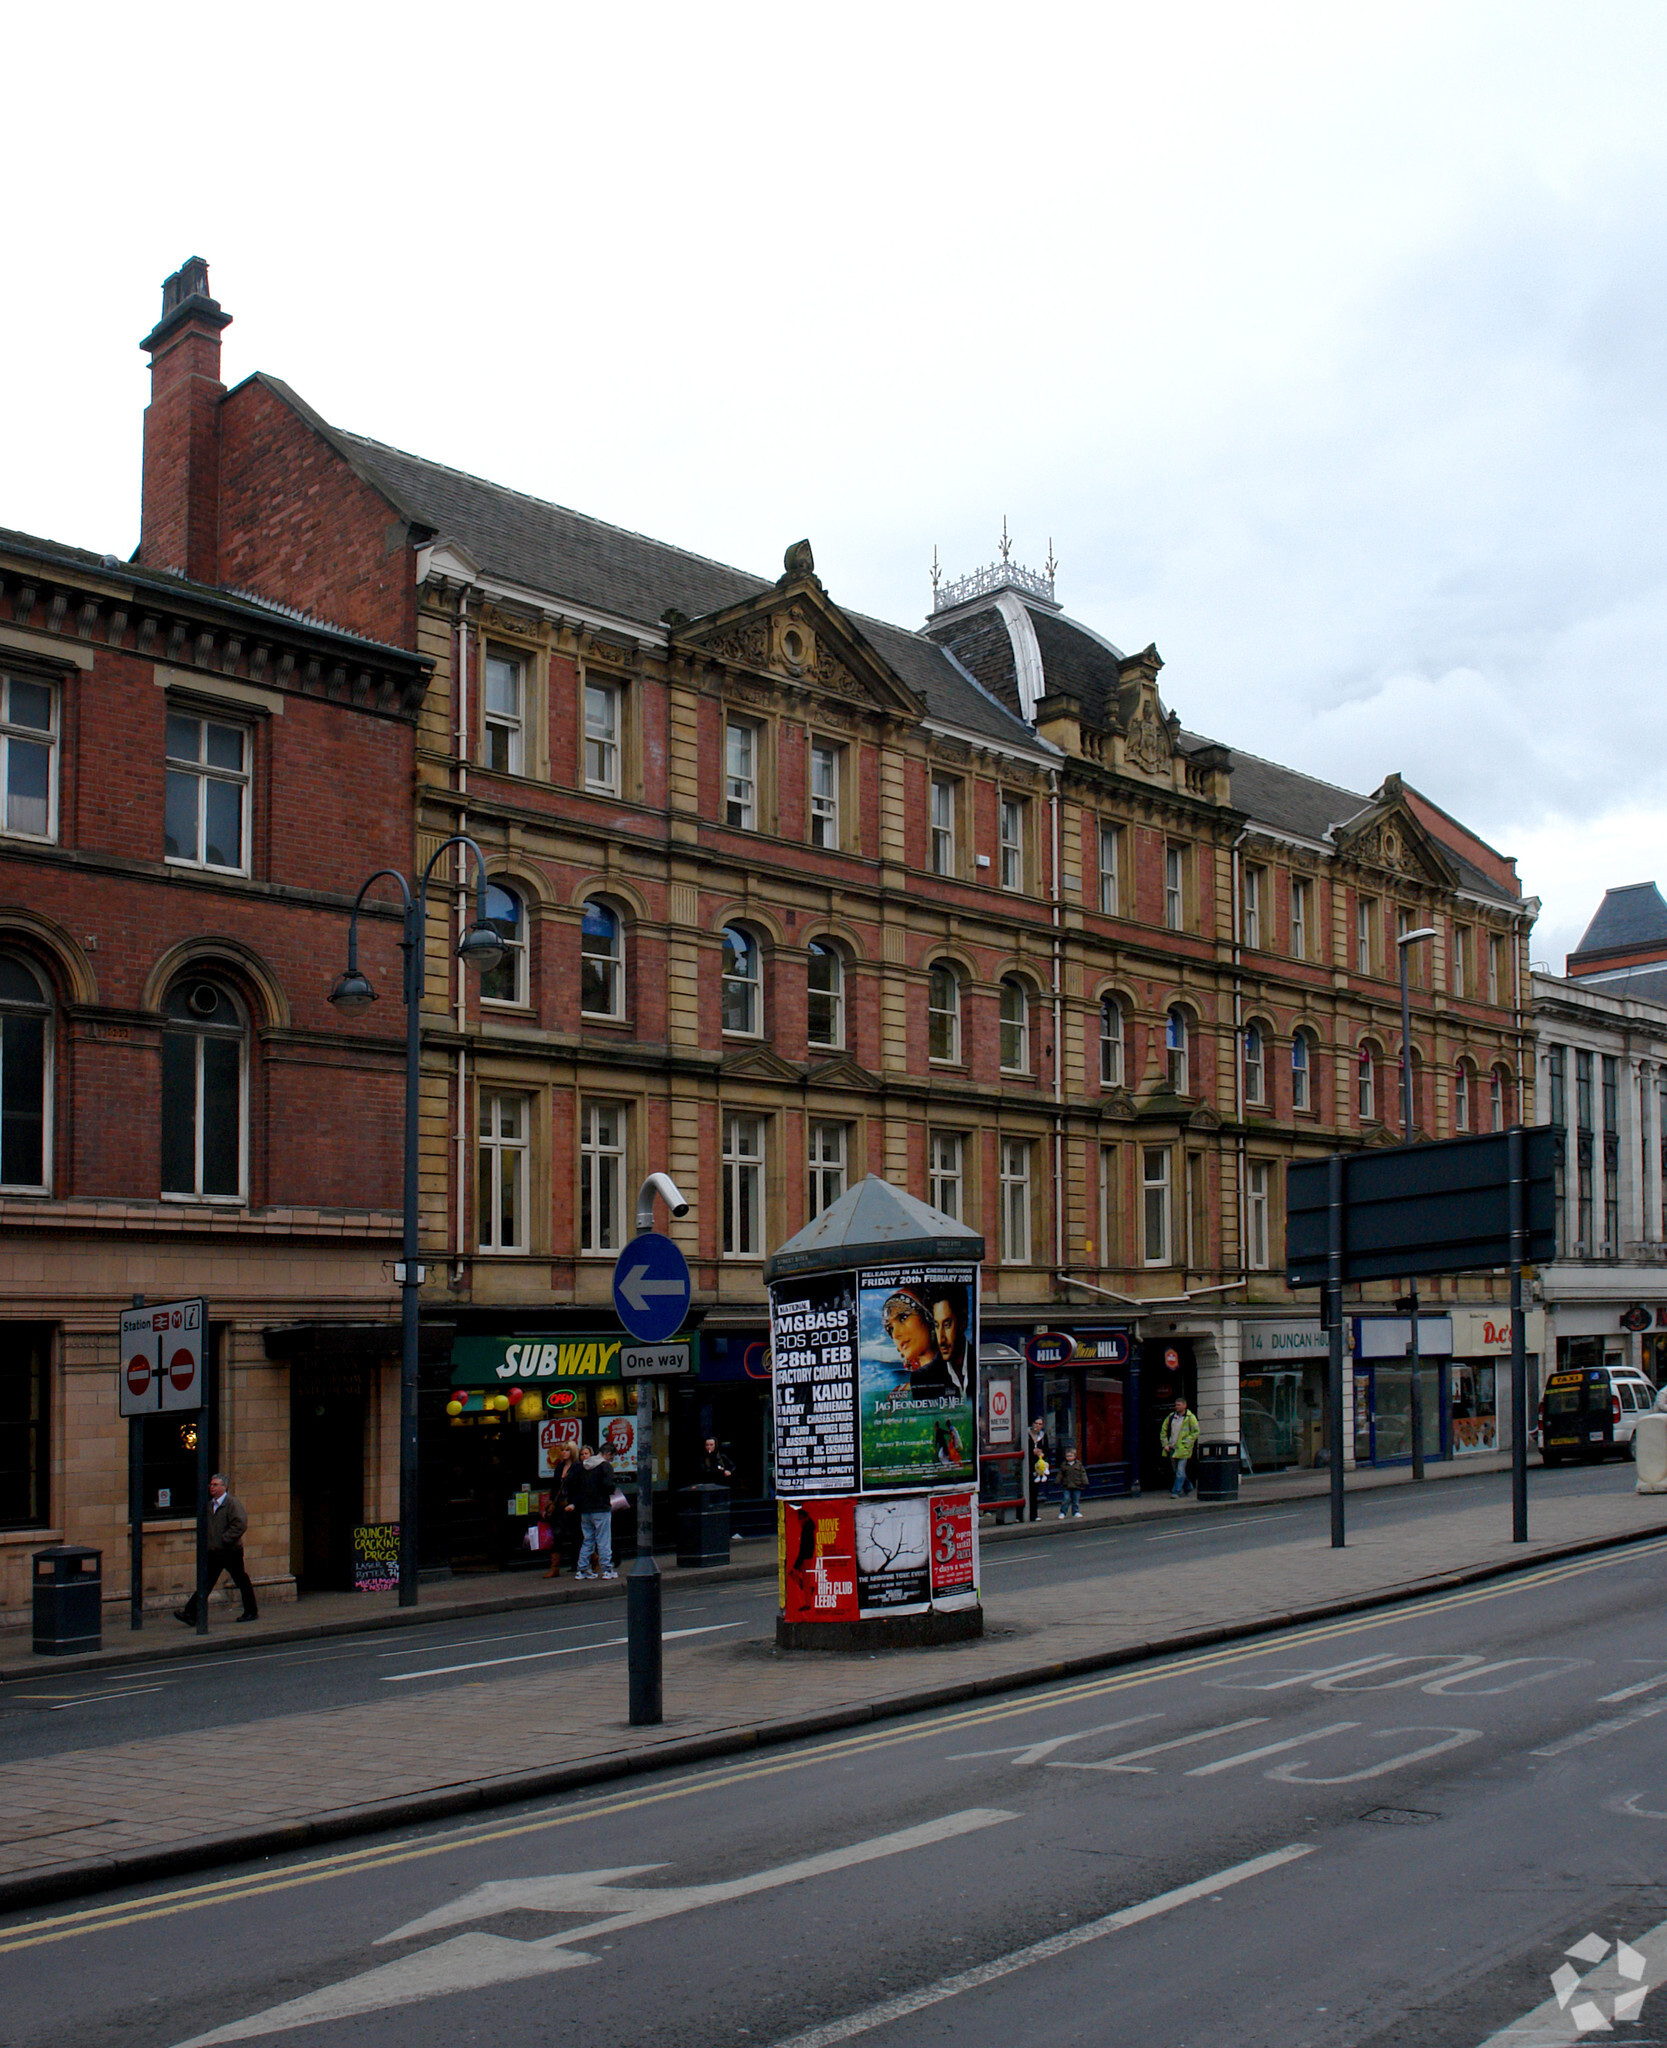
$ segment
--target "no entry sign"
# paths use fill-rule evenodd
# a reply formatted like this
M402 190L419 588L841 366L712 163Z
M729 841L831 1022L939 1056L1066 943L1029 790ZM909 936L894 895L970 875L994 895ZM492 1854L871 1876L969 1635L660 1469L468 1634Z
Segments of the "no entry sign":
M194 1411L203 1407L203 1349L207 1325L206 1302L199 1298L124 1310L120 1320L119 1410L124 1418L171 1411Z

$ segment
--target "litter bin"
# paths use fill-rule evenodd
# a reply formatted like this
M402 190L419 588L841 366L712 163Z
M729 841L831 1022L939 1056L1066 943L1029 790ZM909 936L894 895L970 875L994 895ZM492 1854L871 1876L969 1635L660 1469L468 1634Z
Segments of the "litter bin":
M77 1654L101 1649L102 1574L100 1550L79 1546L57 1546L33 1553L33 1650L44 1655Z
M1206 1441L1201 1439L1196 1446L1192 1468L1198 1501L1235 1501L1239 1496L1240 1446L1237 1440L1218 1440Z
M706 1483L699 1483L680 1490L679 1497L677 1564L683 1567L718 1565L730 1563L730 1491L727 1487Z

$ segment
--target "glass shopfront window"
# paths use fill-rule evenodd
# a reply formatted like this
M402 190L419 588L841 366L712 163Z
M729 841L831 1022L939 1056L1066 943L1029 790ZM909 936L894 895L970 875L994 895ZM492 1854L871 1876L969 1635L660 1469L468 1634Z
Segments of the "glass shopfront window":
M1499 1449L1498 1408L1498 1367L1492 1362L1456 1362L1450 1367L1449 1404L1452 1450L1455 1457Z

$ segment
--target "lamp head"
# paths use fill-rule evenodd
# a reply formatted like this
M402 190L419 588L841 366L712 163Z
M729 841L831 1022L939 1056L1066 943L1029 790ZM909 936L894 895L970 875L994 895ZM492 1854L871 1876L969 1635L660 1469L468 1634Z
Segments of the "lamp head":
M1404 947L1414 942L1435 938L1437 933L1434 927L1423 927L1398 935L1396 942L1399 946Z
M496 928L486 918L479 918L465 934L457 948L458 958L481 974L489 972L502 961L505 951L503 940Z
M329 996L330 1002L347 1015L361 1014L377 999L375 990L358 967L354 964L339 976Z

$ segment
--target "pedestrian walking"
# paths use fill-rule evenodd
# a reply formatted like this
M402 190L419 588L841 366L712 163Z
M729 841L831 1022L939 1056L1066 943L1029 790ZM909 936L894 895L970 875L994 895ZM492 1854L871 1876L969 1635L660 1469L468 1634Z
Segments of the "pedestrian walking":
M1165 1419L1161 1434L1161 1449L1172 1462L1175 1474L1170 1497L1179 1498L1194 1491L1193 1484L1187 1475L1188 1463L1197 1444L1199 1433L1198 1419L1190 1410L1184 1396L1177 1394L1172 1413Z
M612 1505L615 1486L614 1469L600 1447L585 1454L577 1467L576 1500L583 1536L574 1577L579 1580L617 1578L612 1552Z
M572 1494L571 1477L577 1454L571 1442L558 1446L548 1496L549 1505L546 1519L551 1535L549 1562L545 1576L550 1579L560 1576L563 1552L569 1547L569 1531L577 1527L577 1513Z
M1028 1459L1030 1479L1029 1521L1034 1522L1039 1516L1042 1486L1048 1478L1050 1469L1046 1453L1044 1420L1039 1418L1031 1423L1029 1433Z
M206 1553L207 1573L206 1590L211 1595L223 1572L241 1594L242 1610L234 1619L243 1623L259 1619L255 1591L245 1566L242 1545L248 1526L248 1517L240 1502L229 1492L224 1475L216 1474L209 1479L210 1504ZM190 1626L196 1626L198 1596L194 1590L183 1609L176 1610L176 1619Z
M719 1485L733 1489L734 1466L727 1454L720 1450L716 1438L708 1435L703 1441L703 1448L697 1474L697 1483Z
M1067 1443L1060 1471L1062 1494L1059 1519L1081 1519L1081 1494L1088 1484L1087 1473L1074 1444Z

